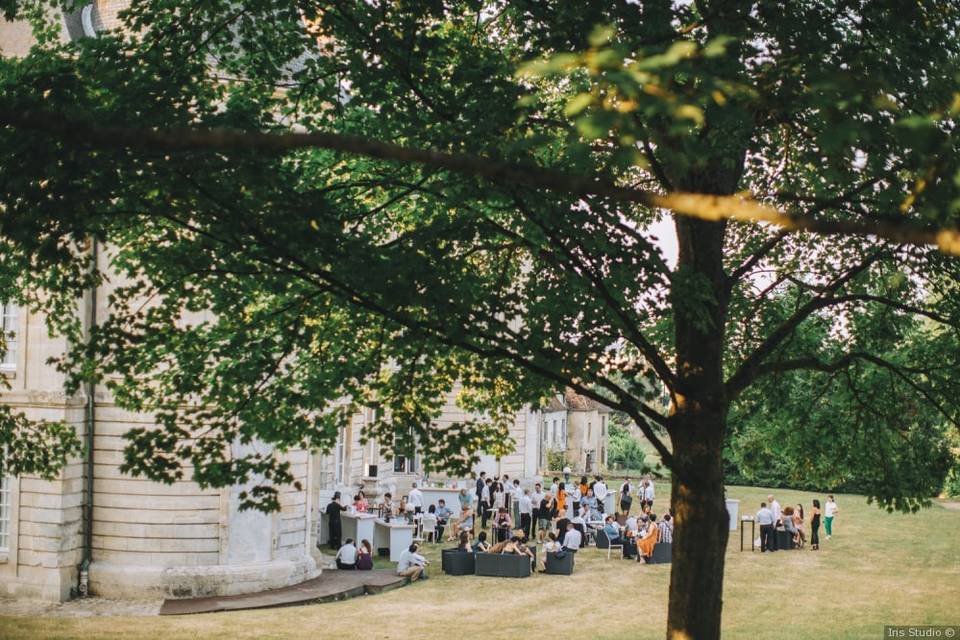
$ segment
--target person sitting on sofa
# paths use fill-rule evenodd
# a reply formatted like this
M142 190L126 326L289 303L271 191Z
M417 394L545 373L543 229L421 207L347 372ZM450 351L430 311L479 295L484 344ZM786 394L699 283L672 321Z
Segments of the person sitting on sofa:
M486 531L481 531L478 535L473 547L474 552L487 552L489 548L489 545L487 541L487 535Z
M460 533L457 551L464 552L472 552L473 550L470 543L470 538L469 534L465 531Z
M782 511L782 522L784 529L790 536L795 547L799 547L799 534L796 527L794 517L794 510L792 506L787 506Z
M644 534L637 542L637 547L640 561L647 562L648 557L652 556L654 546L659 540L659 534L660 530L656 522L656 515L651 513L649 517L649 523Z
M337 568L341 570L355 570L358 550L352 538L347 538L343 545L339 549L335 557Z
M673 525L672 517L669 511L663 515L662 521L657 525L660 530L659 537L659 542L666 543L672 543Z
M571 552L575 552L580 548L582 541L582 534L577 530L572 522L567 522L565 533L562 544L563 548Z

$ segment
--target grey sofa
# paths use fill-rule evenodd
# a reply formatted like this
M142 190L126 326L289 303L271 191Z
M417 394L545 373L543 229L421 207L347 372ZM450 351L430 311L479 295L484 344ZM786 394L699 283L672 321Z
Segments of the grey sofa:
M775 532L777 547L778 550L789 550L794 549L793 535L791 532L784 530L776 530Z
M517 554L501 554L477 553L475 559L475 575L480 576L509 577L529 577L531 573L531 561L528 556Z
M656 543L654 546L653 551L647 562L650 564L671 563L672 557L672 543Z
M556 553L548 552L546 556L545 565L545 573L556 575L569 575L573 574L575 554L567 552L561 557L557 557Z
M472 552L465 552L455 549L443 549L441 552L441 565L442 569L445 574L458 576L467 575L474 575L475 571L475 554Z

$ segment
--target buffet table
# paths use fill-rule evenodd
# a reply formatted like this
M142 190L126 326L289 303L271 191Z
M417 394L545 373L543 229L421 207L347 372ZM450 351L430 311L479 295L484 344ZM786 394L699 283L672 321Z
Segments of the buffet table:
M415 526L411 524L387 522L379 518L374 521L373 546L377 554L385 549L389 549L389 559L393 562L398 562L403 551L408 548L413 541Z

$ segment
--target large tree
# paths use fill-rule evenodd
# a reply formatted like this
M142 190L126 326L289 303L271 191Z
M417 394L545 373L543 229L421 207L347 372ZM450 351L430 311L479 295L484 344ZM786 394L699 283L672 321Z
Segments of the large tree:
M381 408L369 432L389 452L424 451L429 465L463 471L479 449L503 453L511 413L564 385L630 415L670 469L676 523L667 636L718 638L727 529L721 458L731 406L767 379L803 370L830 376L850 369L857 400L873 408L867 438L900 428L904 419L886 385L956 425L960 403L937 373L956 356L960 312L958 244L958 8L951 2L884 3L843 0L790 2L552 1L299 2L142 0L124 13L124 30L65 44L49 36L23 60L0 60L0 232L4 245L0 296L44 309L73 347L60 362L74 390L86 379L105 380L121 406L156 413L160 429L130 432L125 469L160 481L179 477L186 461L201 484L220 486L260 473L274 483L290 479L275 457L229 458L226 442L259 439L284 447L329 448L339 427L362 405ZM89 267L90 241L104 248L116 283L109 315L88 336L72 309L82 291L105 276ZM890 317L925 317L926 357L886 357L904 350ZM901 473L896 495L871 487L880 500L910 508L928 497L928 473ZM486 418L441 430L431 426L443 396L460 381L459 403ZM22 454L38 439L58 437L21 424L4 432L16 470L47 464ZM670 266L649 228L672 210L678 244L677 265ZM916 436L897 444L913 451L889 463L936 460L941 442ZM43 6L7 0L3 5L44 22ZM263 508L276 507L268 481L249 501ZM670 393L667 413L648 401L659 384ZM830 340L809 340L812 323Z

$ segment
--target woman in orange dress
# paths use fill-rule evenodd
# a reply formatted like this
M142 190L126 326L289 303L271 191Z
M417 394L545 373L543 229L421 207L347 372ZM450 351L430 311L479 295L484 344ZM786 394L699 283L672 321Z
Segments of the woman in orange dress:
M558 486L557 499L557 510L560 517L566 517L566 500L565 483L561 481Z
M649 516L649 522L645 534L637 540L638 556L638 560L644 561L652 555L654 546L659 541L659 528L656 523L656 517L654 513Z

